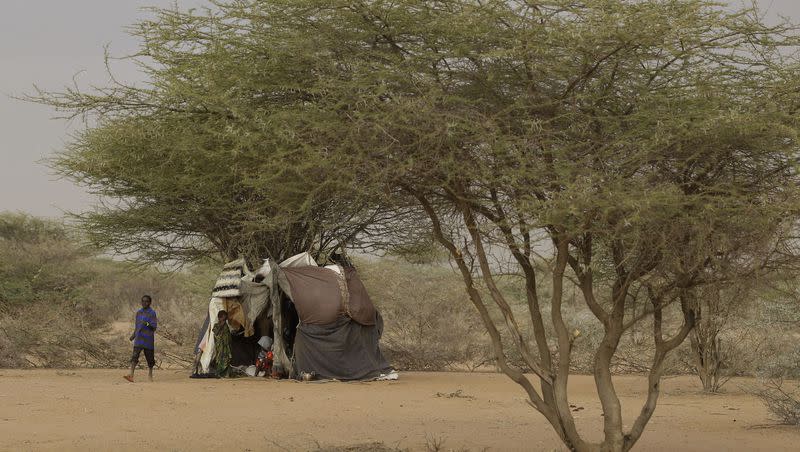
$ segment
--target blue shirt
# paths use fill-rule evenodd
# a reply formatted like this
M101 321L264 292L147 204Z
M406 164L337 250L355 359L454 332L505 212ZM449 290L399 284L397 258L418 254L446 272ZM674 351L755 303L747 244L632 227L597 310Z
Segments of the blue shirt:
M148 349L154 349L154 333L157 327L157 318L156 313L151 307L139 309L136 314L134 347L138 347Z

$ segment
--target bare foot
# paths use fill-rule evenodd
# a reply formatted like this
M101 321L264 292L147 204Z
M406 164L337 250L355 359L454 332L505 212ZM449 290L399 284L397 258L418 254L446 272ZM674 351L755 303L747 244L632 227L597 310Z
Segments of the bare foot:
M133 383L134 381L132 376L130 375L124 375L123 378L129 382Z

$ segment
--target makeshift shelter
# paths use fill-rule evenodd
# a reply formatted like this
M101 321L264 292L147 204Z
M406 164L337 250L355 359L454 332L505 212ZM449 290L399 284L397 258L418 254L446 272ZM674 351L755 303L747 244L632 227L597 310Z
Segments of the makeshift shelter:
M308 253L301 253L276 265L268 260L255 273L251 273L242 259L225 264L212 293L207 316L196 345L196 373L206 374L212 366L214 343L212 328L219 310L228 311L229 325L235 332L232 344L232 366L252 366L259 350L258 341L263 335L273 339L274 365L283 376L294 377L309 373L320 379L354 380L392 378L397 376L382 354L379 345L383 322L354 268L331 265L320 267Z

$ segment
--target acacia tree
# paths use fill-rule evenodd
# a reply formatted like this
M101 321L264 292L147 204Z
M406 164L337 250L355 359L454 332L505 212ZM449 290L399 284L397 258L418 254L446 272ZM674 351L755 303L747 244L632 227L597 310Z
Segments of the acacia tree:
M656 406L664 360L687 336L697 321L697 288L735 277L750 279L782 258L780 238L797 214L797 71L780 49L795 44L793 27L763 25L754 10L727 12L708 0L635 1L615 0L470 1L235 1L215 3L216 9L200 16L170 10L140 27L146 57L155 59L152 90L112 89L93 98L73 92L41 99L75 113L88 109L102 114L98 135L87 132L59 166L117 199L156 206L192 225L185 230L215 244L203 225L218 226L233 217L220 248L237 249L244 243L277 243L297 218L313 218L328 228L355 224L359 239L380 246L392 245L387 234L424 232L446 250L462 276L468 294L491 337L499 368L525 390L532 406L544 415L570 450L628 450L638 441ZM594 353L593 372L603 412L604 441L594 444L582 439L569 408L568 379L573 347L579 336L561 310L565 291L572 283L605 332ZM630 429L624 432L621 406L611 378L611 362L624 332L641 321L650 324L654 346L646 401ZM527 316L519 319L497 280L497 256L510 257L526 283ZM328 182L335 190L308 191L305 184L283 186L285 171ZM138 232L148 238L172 240L169 217ZM158 141L128 141L124 126L104 135L102 125L125 126L131 120L135 136L157 130ZM226 191L226 214L200 221L218 191ZM139 165L156 157L181 165L168 173L169 165L149 165L141 172L124 168L123 157ZM143 218L132 206L111 206L120 215L132 213L130 225ZM159 193L125 191L153 185L152 172L160 174ZM552 278L552 296L543 300L538 282L544 277ZM535 265L534 256L547 254L552 268L545 274ZM307 206L331 207L332 216L316 215ZM514 366L507 357L512 352L522 357L526 369ZM210 189L201 197L189 197L206 181ZM256 236L265 223L278 226L267 235ZM532 369L540 387L525 373ZM112 177L100 171L115 167Z
M728 14L710 2L554 1L550 2L418 2L282 5L282 17L305 31L322 55L331 55L342 70L338 86L326 85L343 118L343 137L333 144L367 180L391 192L396 203L415 204L426 213L433 236L450 254L492 339L499 368L524 388L533 407L545 416L568 447L575 450L628 450L638 441L656 406L665 357L684 341L698 320L696 293L702 286L735 278L753 278L782 258L780 232L792 226L797 213L794 68L783 61L779 48L796 44L791 26L766 27L752 10ZM562 313L564 290L572 279L605 332L594 354L593 373L603 411L604 440L596 445L583 440L570 411L567 387L572 349L578 336ZM627 432L623 427L622 410L611 376L611 363L624 332L643 320L651 324L654 347L645 404ZM496 253L511 255L525 279L529 319L518 319L497 281ZM540 299L534 252L551 254L552 297ZM512 349L539 380L541 390L506 357ZM634 317L624 316L641 297L630 297L634 289L646 294L647 309ZM277 12L257 5L242 14L268 22ZM532 325L533 337L523 335L523 321ZM496 324L490 310L499 309L503 319ZM555 333L549 338L544 323L550 322Z
M67 118L82 118L92 125L79 132L50 163L55 171L97 195L98 205L91 211L75 214L93 244L142 263L162 262L187 263L211 257L226 260L245 256L252 262L269 256L279 261L297 252L312 250L322 255L348 242L368 225L393 215L357 196L352 188L352 176L336 171L324 149L306 146L307 123L325 123L306 102L311 95L298 87L315 85L307 66L277 66L270 54L282 51L258 42L259 36L237 36L236 17L154 9L152 18L130 28L141 41L141 51L131 56L148 76L145 85L127 85L117 80L109 69L110 85L85 89L69 88L62 92L38 92L26 99L50 105Z

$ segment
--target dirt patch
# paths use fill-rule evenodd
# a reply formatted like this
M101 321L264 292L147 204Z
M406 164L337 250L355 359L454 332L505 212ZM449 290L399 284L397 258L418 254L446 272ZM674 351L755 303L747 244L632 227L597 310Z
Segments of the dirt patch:
M455 373L403 373L397 382L311 384L257 379L214 380L191 380L185 372L157 371L155 383L125 383L122 370L72 370L58 374L51 370L3 370L0 379L0 450L205 450L223 446L228 450L368 450L368 445L381 445L386 450L427 450L432 438L444 444L444 450L565 450L545 420L526 404L522 390L502 375ZM763 450L794 450L800 439L800 429L782 426L759 428L773 423L761 402L730 385L729 393L711 396L703 395L693 377L665 379L662 400L637 448L644 451ZM583 409L573 412L579 429L595 441L602 432L602 416L591 376L573 376L570 381L571 403ZM627 375L616 379L627 425L631 424L645 397L646 379Z
M338 446L320 447L312 452L404 452L404 450L389 446L382 442L370 442L368 443L359 444L348 446Z

